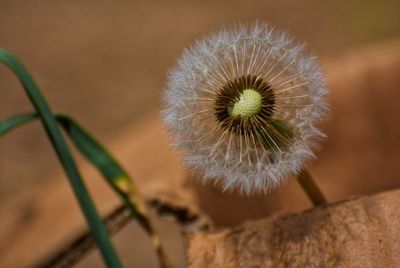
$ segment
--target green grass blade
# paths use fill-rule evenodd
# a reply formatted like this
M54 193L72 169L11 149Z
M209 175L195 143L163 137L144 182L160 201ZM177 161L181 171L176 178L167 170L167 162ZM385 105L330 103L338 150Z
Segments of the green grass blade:
M152 226L150 221L147 207L143 197L142 197L138 188L129 175L106 149L76 122L67 116L63 115L57 115L57 119L69 136L78 149L99 171L104 177L112 188L119 194L125 204L129 209L131 213L139 222L149 235L157 253L159 258L159 260L163 267L169 267L170 265L164 252L161 246L160 240Z
M5 120L1 122L0 123L0 137L4 135L15 128L26 123L28 123L38 118L36 114L21 114L23 115L18 115Z
M95 166L104 177L109 184L119 195L130 209L133 215L138 218L139 221L148 232L149 227L148 212L144 201L137 187L127 173L108 151L76 122L67 116L59 114L55 116L57 120L64 129L80 152L85 156L87 160ZM15 128L24 124L29 123L36 119L39 119L36 113L24 114L15 116L0 122L0 135L3 135Z
M128 199L130 201L126 205L134 207L133 214L138 217L141 222L144 218L148 218L145 204L139 192L138 188L134 185L132 180L127 173L107 150L76 122L67 116L65 115L57 115L58 121L70 137L77 148L99 171L104 177L112 188L124 199ZM147 223L143 222L142 225L147 226Z
M148 214L147 206L138 189L129 175L106 149L75 121L66 115L57 114L56 119L63 128L77 148L87 159L91 163L96 167L110 185L118 194L128 208L132 216L136 218L140 224L150 236L161 263L164 263L164 267L168 267L168 261L164 253L158 236L152 227ZM25 123L29 123L38 118L37 113L17 115L0 123L0 135L5 133Z
M122 266L110 240L105 227L92 201L88 191L82 179L62 134L50 108L41 93L39 88L25 68L14 55L4 49L0 48L0 61L6 65L19 79L26 93L34 106L61 163L66 173L74 192L98 247L103 258L108 267L114 267L118 268Z

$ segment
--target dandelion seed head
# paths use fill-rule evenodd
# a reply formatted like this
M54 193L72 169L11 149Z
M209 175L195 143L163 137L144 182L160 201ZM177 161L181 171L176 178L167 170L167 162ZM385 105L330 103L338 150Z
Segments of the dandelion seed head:
M187 165L200 171L204 181L218 184L225 190L239 189L243 193L265 192L284 182L288 175L297 173L308 159L312 158L317 138L324 136L315 125L324 118L328 109L323 97L327 91L320 71L313 58L303 53L303 45L294 45L287 35L273 30L267 25L259 23L251 26L237 25L230 29L224 29L197 42L184 52L169 76L169 80L164 95L164 107L163 116L167 126L175 139L175 145L184 151Z

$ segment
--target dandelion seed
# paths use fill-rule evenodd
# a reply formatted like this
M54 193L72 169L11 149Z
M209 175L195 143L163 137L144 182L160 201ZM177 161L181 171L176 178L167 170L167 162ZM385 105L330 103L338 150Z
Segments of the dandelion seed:
M291 41L285 34L273 31L269 26L261 24L250 26L238 25L230 30L223 29L217 33L197 42L190 49L185 51L170 74L168 83L164 96L165 108L163 115L167 125L174 136L176 145L185 151L187 165L201 171L205 181L211 181L219 185L225 190L237 189L247 194L266 191L281 184L289 175L298 173L306 162L313 154L312 150L316 138L323 135L314 125L324 117L327 110L323 95L327 92L319 70L312 57L304 55L301 46L292 45Z

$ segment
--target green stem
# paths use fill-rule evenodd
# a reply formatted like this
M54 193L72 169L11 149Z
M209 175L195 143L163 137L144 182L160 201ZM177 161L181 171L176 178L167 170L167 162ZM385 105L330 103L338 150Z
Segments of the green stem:
M92 201L88 191L81 177L67 145L50 108L47 104L38 87L28 72L15 56L5 50L0 48L0 61L10 68L19 79L23 86L25 91L40 117L47 134L52 143L58 157L68 177L76 197L96 242L99 248L103 258L108 267L118 268L122 266L110 240L105 227Z
M298 181L301 186L314 206L318 206L326 203L327 202L322 192L317 185L310 174L306 169L302 169L300 173L297 176Z

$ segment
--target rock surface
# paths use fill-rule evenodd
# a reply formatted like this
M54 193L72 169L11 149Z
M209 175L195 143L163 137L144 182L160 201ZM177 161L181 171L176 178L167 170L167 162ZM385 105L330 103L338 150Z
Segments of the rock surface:
M208 234L193 234L188 239L188 258L190 267L315 267L400 267L400 214L398 208L400 201L400 191L397 190L373 196L358 198L327 205L309 210L299 214L291 213L251 222L247 222L237 227Z

